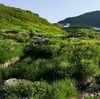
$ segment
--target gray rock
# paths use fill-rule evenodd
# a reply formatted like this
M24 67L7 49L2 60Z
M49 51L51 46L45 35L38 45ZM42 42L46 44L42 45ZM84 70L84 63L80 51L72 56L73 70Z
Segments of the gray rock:
M36 41L44 43L44 44L49 42L48 38L38 37L34 38Z
M20 59L21 58L15 57L13 58L7 62L3 64L0 64L0 66L8 67L8 66L12 65L20 60Z
M16 83L18 80L16 78L12 78L7 80L3 83L5 84L9 84Z

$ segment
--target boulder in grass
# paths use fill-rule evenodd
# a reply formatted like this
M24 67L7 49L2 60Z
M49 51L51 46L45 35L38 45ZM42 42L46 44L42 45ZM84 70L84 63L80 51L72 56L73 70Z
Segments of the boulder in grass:
M16 84L20 82L26 82L28 80L24 79L21 79L11 78L7 80L3 83L6 84Z
M12 78L7 80L3 83L6 84L13 84L18 82L18 79L14 78Z

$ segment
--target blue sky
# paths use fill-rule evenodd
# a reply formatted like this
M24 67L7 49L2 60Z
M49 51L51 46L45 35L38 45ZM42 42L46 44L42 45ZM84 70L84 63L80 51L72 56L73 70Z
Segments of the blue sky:
M54 23L55 23L68 17L72 17L75 16L88 12L98 10L100 10L100 0L0 0L0 3L5 4L3 5L11 6L24 9L27 10L31 10L31 11L40 15L40 17L42 17L48 20L49 22Z

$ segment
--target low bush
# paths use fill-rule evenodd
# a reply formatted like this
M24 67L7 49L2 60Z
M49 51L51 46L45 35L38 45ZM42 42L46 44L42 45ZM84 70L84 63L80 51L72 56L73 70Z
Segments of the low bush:
M33 95L34 91L33 84L30 82L20 82L16 84L9 84L2 87L1 86L0 92L1 94L5 93L8 94L9 97L13 97L15 99L15 96L18 97L22 96L25 97L31 98Z
M78 93L75 87L74 88L74 84L73 81L69 80L64 80L62 81L61 81L54 83L51 85L50 85L44 81L39 82L41 81L33 82L33 83L28 81L24 82L20 82L16 84L12 84L14 85L10 84L6 85L0 88L0 94L6 93L10 99L14 98L15 99L19 97L24 97L38 99L67 99L74 98L76 97Z

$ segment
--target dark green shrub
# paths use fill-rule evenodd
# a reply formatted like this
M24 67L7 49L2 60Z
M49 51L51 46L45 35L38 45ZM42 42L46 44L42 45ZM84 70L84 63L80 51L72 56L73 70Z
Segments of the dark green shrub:
M15 99L14 97L20 97L18 96L27 97L31 98L33 96L34 92L33 84L32 83L27 81L28 82L20 82L16 84L9 84L2 87L1 87L0 91L1 95L3 93L7 93L9 97L13 97Z
M48 46L42 45L38 45L38 46L31 49L26 49L25 54L26 52L26 55L32 56L31 57L36 59L39 58L51 58L53 54L52 49Z
M67 79L66 80L58 81L58 82L53 84L53 90L54 96L53 94L53 99L65 99L76 98L78 93L76 87L75 89L75 85L73 84L75 84L73 80Z

